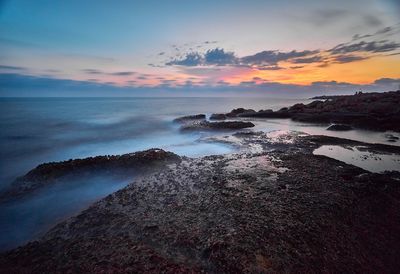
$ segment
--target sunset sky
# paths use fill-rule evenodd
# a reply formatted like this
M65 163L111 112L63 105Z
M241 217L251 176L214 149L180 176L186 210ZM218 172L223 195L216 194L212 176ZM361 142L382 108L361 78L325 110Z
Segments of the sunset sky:
M400 81L400 2L395 0L279 1L236 0L224 1L105 1L34 1L10 0L0 2L0 96L64 96L89 95L134 95L143 96L162 95L167 91L174 95L191 94L198 95L243 94L250 93L275 95L286 93L293 94L337 92L353 92L359 89L370 91L384 91L398 88Z

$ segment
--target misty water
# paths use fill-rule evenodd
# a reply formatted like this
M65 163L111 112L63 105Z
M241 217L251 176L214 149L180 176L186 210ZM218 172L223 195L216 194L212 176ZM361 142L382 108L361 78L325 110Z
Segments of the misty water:
M209 114L227 112L234 108L242 107L256 109L277 109L300 102L306 103L310 100L258 98L1 98L0 103L0 190L8 186L16 177L21 176L41 163L100 155L114 155L154 148L160 148L190 157L228 153L235 149L225 144L198 141L206 134L215 134L200 132L182 133L172 120L178 116L201 113ZM7 249L36 238L44 233L49 227L89 206L93 202L125 186L134 180L134 176L127 178L100 175L94 178L71 178L54 186L50 186L22 199L0 205L0 249ZM252 130L272 131L276 130L301 131L311 134L322 134L368 142L388 143L384 133L355 130L344 132L326 131L326 125L313 125L294 122L288 119L255 120L256 127Z

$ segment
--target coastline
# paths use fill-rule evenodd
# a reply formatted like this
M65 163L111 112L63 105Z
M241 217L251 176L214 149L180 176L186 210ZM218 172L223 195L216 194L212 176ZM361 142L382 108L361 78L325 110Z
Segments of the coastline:
M160 172L143 177L139 180L97 202L79 215L61 223L52 229L41 239L1 255L0 266L9 273L23 272L28 269L40 272L50 270L88 272L108 271L161 272L209 272L213 273L230 272L312 272L315 267L329 271L386 271L398 268L397 249L400 239L400 209L396 206L400 199L399 172L383 174L372 173L324 156L313 155L312 151L321 144L358 145L368 146L374 151L399 153L399 148L386 145L372 145L331 137L288 134L271 139L264 133L235 133L234 138L241 141L242 151L237 153L199 158L181 158L180 162L172 163ZM259 145L256 153L253 149L255 144Z
M157 149L151 150L158 168L148 173L144 172L126 187L105 197L77 215L55 226L41 238L15 249L0 254L0 268L8 273L65 271L95 273L102 272L191 273L224 273L233 272L256 273L314 273L317 269L327 272L395 272L400 266L397 256L400 243L400 186L400 171L391 171L376 173L321 155L315 155L313 151L324 146L354 147L376 154L400 156L400 146L367 143L334 137L310 135L299 132L270 133L244 130L236 132L237 123L232 133L227 133L226 122L220 135L209 137L203 141L224 143L237 147L238 152L194 158L182 157ZM114 156L69 161L66 174L79 170L83 163L91 167L83 172L89 174L103 168L108 170L110 166L121 168L121 158ZM47 176L54 171L59 175L60 165L65 167L66 163L45 164L46 172L30 171L42 183L52 184L58 180ZM143 156L147 151L131 154L147 171L153 167ZM234 119L249 119L237 113ZM16 193L23 195L17 184ZM205 130L203 122L198 130Z

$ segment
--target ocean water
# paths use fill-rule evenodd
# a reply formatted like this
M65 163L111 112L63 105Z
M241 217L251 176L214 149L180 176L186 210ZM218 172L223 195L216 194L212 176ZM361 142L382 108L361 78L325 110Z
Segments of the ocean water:
M181 133L178 126L171 121L175 118L184 115L203 113L207 114L228 112L234 108L242 107L256 109L277 109L300 102L307 103L311 100L264 98L0 98L0 190L8 186L16 177L21 176L41 163L100 155L113 155L133 152L151 148L160 148L191 157L233 152L234 148L224 144L203 142L198 140L206 134L215 134L201 132ZM0 204L0 250L5 250L37 238L53 225L85 208L95 201L125 186L135 178L124 178L99 176L91 178L75 178L41 190L22 199L4 204ZM255 130L271 131L278 130L295 130L313 134L323 134L368 142L388 143L383 133L355 130L347 132L338 132L326 131L326 125L313 125L294 122L286 119L255 120Z
M292 100L257 98L1 98L0 106L0 189L5 186L18 176L22 175L39 164L45 162L67 160L71 158L80 158L99 155L112 155L132 152L156 147L169 150L185 156L198 156L228 152L231 149L223 145L198 143L199 133L190 133L182 134L172 120L178 116L199 113L227 112L234 108L241 107L259 109L271 108L276 109L299 101Z

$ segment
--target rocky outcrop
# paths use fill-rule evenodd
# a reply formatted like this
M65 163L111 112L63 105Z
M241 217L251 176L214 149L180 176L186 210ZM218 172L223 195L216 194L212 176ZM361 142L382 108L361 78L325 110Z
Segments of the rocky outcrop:
M44 186L58 182L62 178L66 176L89 176L96 173L128 173L132 171L136 173L154 170L169 163L180 161L180 157L176 154L159 149L150 149L150 150L114 156L102 156L90 157L82 159L77 159L60 162L55 162L42 164L30 171L25 175L17 179L7 188L0 193L0 201L17 198L39 189Z
M238 109L234 109L230 112L226 114L226 116L231 118L234 117L239 117L239 115L254 113L256 112L252 109L236 108Z
M393 92L373 93L358 93L354 95L344 96L338 96L318 97L326 100L317 100L307 104L296 104L290 107L281 109L277 111L259 111L240 109L235 109L225 115L232 117L244 117L267 118L290 118L296 121L314 123L328 124L330 123L347 125L352 127L357 128L381 131L391 130L400 132L400 91Z
M225 120L227 118L226 114L212 114L209 119L212 120Z
M352 127L348 125L338 124L334 124L330 126L326 129L328 130L337 131L346 131L354 129Z
M195 114L197 115L193 115L185 116L174 119L174 122L180 123L191 122L189 121L200 120L204 120L206 119L206 115L204 114Z
M396 273L400 267L398 258L400 242L400 187L398 182L386 174L374 174L353 166L322 156L313 155L312 150L321 144L351 144L363 146L367 144L330 137L313 136L291 137L291 142L276 143L262 133L235 134L235 139L248 146L259 145L265 149L256 153L245 152L229 155L212 156L196 159L184 159L158 173L150 175L101 200L80 214L56 226L39 240L0 255L0 269L6 273L225 273ZM389 149L393 146L373 145L374 149Z
M278 111L275 112L269 109L270 110L261 110L257 112L247 112L237 115L237 117L245 117L264 118L288 118L292 117L290 115L285 109Z
M196 122L184 124L181 128L181 130L234 130L247 128L250 128L255 126L254 124L250 122L240 121L233 121L213 122L203 121L201 122Z

